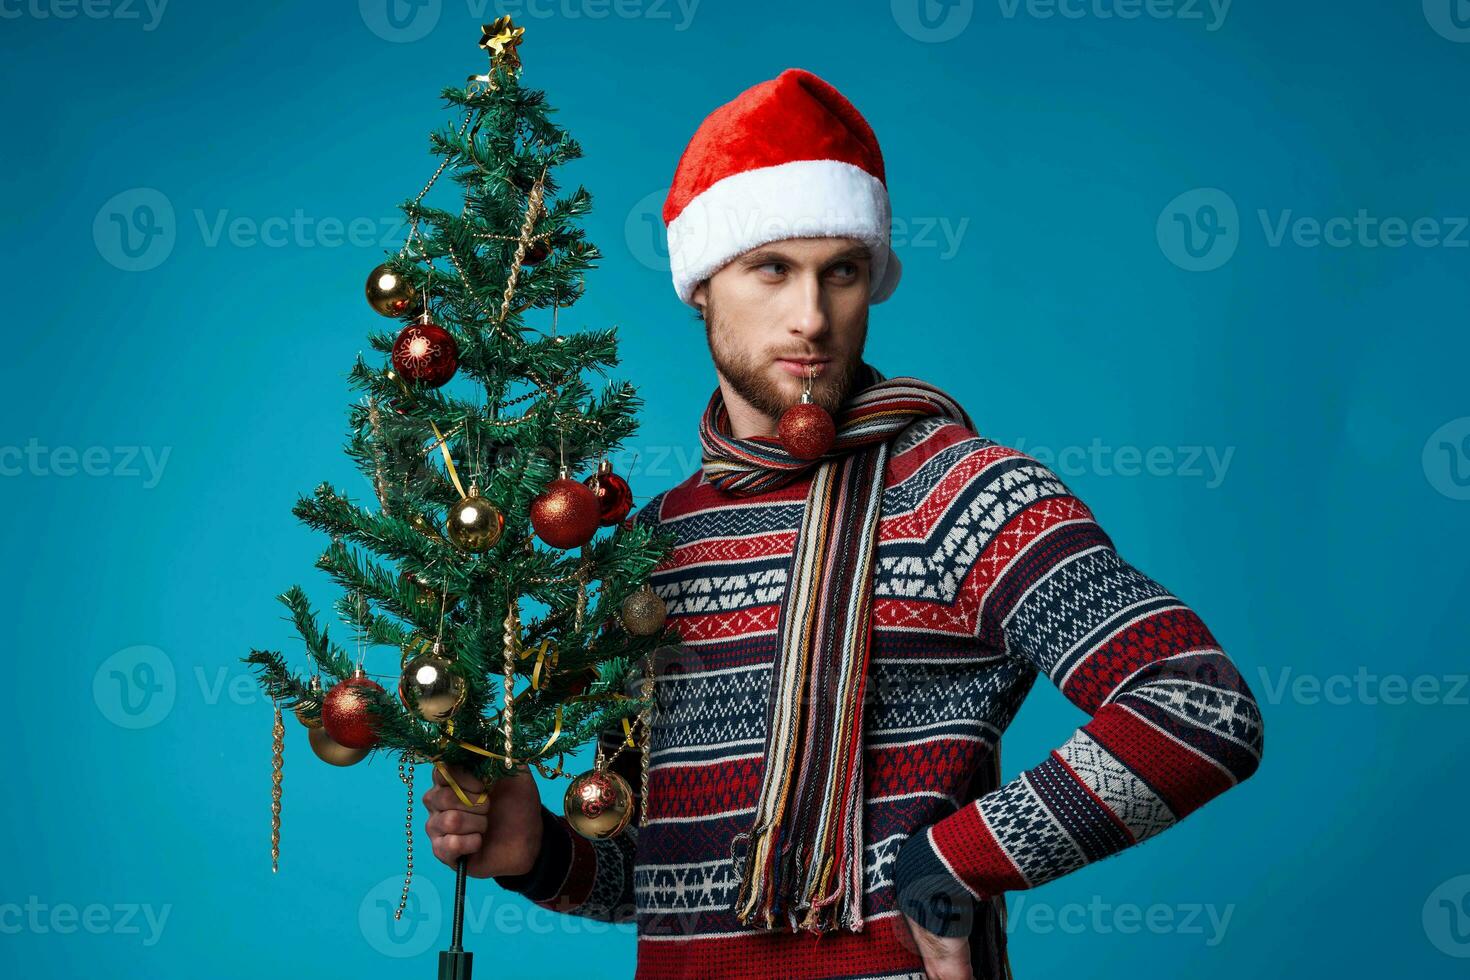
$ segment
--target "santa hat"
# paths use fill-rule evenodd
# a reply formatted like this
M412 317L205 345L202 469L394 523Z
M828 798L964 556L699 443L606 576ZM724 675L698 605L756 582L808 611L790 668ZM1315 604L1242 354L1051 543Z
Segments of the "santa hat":
M680 299L688 305L698 284L742 253L771 241L800 237L851 237L865 242L872 249L870 303L883 302L897 285L903 267L890 246L891 211L881 150L872 129L855 107L831 85L805 69L788 68L775 78L753 86L715 110L701 123L682 155L662 210L674 287Z

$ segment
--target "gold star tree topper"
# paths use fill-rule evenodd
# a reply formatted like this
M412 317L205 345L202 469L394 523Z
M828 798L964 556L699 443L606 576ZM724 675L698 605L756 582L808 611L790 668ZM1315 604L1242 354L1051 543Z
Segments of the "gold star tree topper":
M514 26L510 15L503 15L490 24L482 25L483 36L480 41L480 46L490 52L492 67L503 65L515 69L521 67L521 62L516 48L521 44L525 28Z

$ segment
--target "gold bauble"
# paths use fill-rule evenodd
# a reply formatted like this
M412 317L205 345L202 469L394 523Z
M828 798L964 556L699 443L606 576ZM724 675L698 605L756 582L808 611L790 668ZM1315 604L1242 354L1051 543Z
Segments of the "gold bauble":
M294 712L300 723L308 729L322 728L321 709L323 690L319 676L313 675L308 682L307 693L295 707Z
M308 729L308 738L313 751L321 760L336 766L350 766L364 759L371 750L367 748L350 748L337 742L320 726Z
M414 657L403 666L398 693L406 707L426 721L440 723L448 721L463 703L466 692L465 679L453 671L449 660L436 652L425 652Z
M374 268L369 275L365 289L368 301L374 310L382 315L395 318L413 311L417 304L417 295L411 283L388 264L384 263Z
M490 501L479 495L477 487L472 484L467 495L449 509L446 531L448 538L461 549L470 552L482 552L491 548L500 538L504 525L503 515Z
M638 636L650 636L659 633L665 623L667 612L666 605L648 583L644 583L640 588L625 599L621 607L621 617L625 627L629 633Z
M591 840L607 840L620 834L628 824L633 812L633 797L631 787L621 775L610 770L594 771L573 778L564 798L564 811L569 825L581 835Z

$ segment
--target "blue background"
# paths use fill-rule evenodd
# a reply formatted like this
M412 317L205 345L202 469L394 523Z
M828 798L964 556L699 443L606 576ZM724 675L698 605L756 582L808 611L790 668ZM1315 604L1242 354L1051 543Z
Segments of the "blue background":
M295 523L290 504L323 479L365 498L369 487L343 454L348 367L378 321L361 300L365 272L401 241L395 208L433 172L425 134L452 121L437 93L483 65L477 24L507 10L526 26L526 85L544 89L587 154L561 176L594 192L587 232L607 255L560 329L618 324L625 365L648 408L620 466L641 502L697 467L696 419L715 383L699 326L672 295L657 213L684 142L708 110L792 64L816 71L858 104L883 141L905 277L893 299L873 309L868 358L887 374L917 374L955 393L987 436L1054 461L1130 560L1196 608L1247 675L1268 719L1264 767L1254 778L1144 846L1012 898L1012 957L1018 976L1464 976L1470 939L1470 862L1464 842L1470 427L1464 371L1470 200L1463 101L1470 61L1470 11L1463 2L1237 2L1225 13L1200 5L954 3L752 4L558 0L530 8L430 2L389 17L384 2L139 5L6 0L0 20L10 357L0 442L11 678L0 690L13 741L0 855L0 951L16 976L431 976L446 935L452 874L432 859L417 814L418 891L407 922L389 925L403 869L404 792L390 763L329 770L289 724L281 874L268 868L270 709L237 659L255 645L303 655L273 596L300 581L324 612L335 594L312 564L325 540ZM472 883L469 942L487 976L630 976L633 929L556 917L484 883ZM1086 716L1042 683L1003 742L1007 778L1059 745ZM1419 241L1392 246L1370 227L1313 246L1310 224L1359 215L1421 220ZM354 242L330 221L367 224ZM1152 449L1152 472L1126 468Z

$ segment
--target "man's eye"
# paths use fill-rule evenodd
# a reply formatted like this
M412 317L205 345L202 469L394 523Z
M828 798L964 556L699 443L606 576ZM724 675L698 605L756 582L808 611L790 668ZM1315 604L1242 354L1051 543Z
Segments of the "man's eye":
M846 276L856 276L858 269L856 263L849 261L838 264L832 268L834 271L841 270L848 270L842 275Z
M774 274L781 274L785 269L785 264L778 262L768 262L756 267L760 269L768 269L777 270Z

